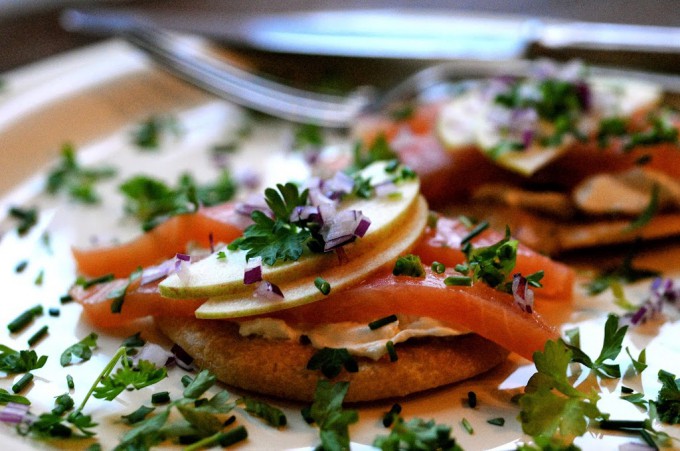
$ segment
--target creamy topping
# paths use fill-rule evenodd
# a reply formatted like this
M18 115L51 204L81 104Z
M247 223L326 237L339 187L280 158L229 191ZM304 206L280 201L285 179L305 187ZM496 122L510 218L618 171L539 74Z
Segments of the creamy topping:
M366 323L346 322L324 324L309 328L302 328L292 327L282 320L271 318L261 318L239 322L239 333L243 336L257 336L269 339L298 340L303 335L309 338L311 345L318 349L326 347L333 348L346 348L352 355L366 357L377 360L387 353L386 342L391 341L395 344L404 342L411 338L422 337L440 337L461 335L467 333L446 326L436 320L429 318L410 317L405 315L397 315L398 320L373 330Z

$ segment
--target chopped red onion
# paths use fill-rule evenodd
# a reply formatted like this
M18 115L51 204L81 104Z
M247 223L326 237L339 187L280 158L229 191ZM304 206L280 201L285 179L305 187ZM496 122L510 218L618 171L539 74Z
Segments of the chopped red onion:
M318 208L319 216L318 221L320 225L324 225L325 223L330 222L337 213L336 209L334 204L329 204L325 203L320 205L316 208Z
M518 273L513 275L512 292L515 302L521 309L527 313L533 313L534 293L529 287L527 279Z
M310 219L313 220L319 217L319 207L313 206L298 206L294 208L294 209L289 218L290 222L296 222Z
M650 287L650 294L646 301L641 305L637 311L627 314L622 317L622 321L628 325L635 326L642 324L655 317L662 312L663 306L666 303L675 304L680 298L680 287L676 287L674 281L668 277L667 279L655 278Z
M259 283L258 287L254 290L254 296L261 299L272 301L281 301L284 297L283 293L280 288L276 285L270 282L264 280Z
M12 424L18 424L23 422L29 417L28 411L30 406L28 405L12 402L8 402L4 409L0 413L0 422Z
M356 227L354 231L354 235L360 238L364 236L368 229L371 223L370 219L359 212L361 216L359 222Z
M258 256L248 260L244 274L244 284L248 285L254 283L262 281L262 257Z
M209 234L208 239L209 237L209 242L210 252L211 254L215 252L214 241L214 236L212 230Z
M261 178L259 174L255 171L249 168L245 168L240 170L234 171L234 178L238 185L244 187L248 189L254 189L258 187L261 182Z
M351 176L341 171L337 171L333 177L322 182L322 188L327 197L334 199L339 199L344 195L352 192L354 188L354 180Z
M522 133L522 144L524 148L529 148L533 142L534 137L534 133L535 134L533 129L525 129Z
M352 241L357 237L363 237L370 225L370 220L361 211L355 210L344 210L339 212L329 221L325 221L321 229L320 233L325 243L324 250L328 251Z
M394 182L388 180L388 181L383 182L374 186L375 193L377 197L385 197L397 192L398 188Z
M175 357L172 353L167 351L162 347L156 344L147 341L140 350L138 354L133 357L133 361L136 365L141 360L149 361L158 367L166 366L174 361Z
M190 256L183 254L177 253L175 261L175 272L183 283L188 283L190 279L190 274L189 269L191 262Z
M336 248L341 247L352 242L356 240L356 236L352 234L347 234L349 235L344 235L331 240L325 240L324 250L325 252L336 249Z
M349 259L344 248L342 247L338 247L334 249L334 251L338 258L338 263L341 265L346 263L350 260Z
M173 354L176 360L177 366L187 371L191 371L196 368L193 364L194 358L187 353L182 347L175 343L171 348L170 352Z
M250 196L245 202L240 202L236 204L235 211L240 215L250 218L254 211L260 211L264 213L269 217L273 218L273 213L267 205L262 194Z
M164 278L173 272L176 264L175 259L169 259L157 265L153 266L143 269L142 276L140 281L140 285L143 286L160 279Z

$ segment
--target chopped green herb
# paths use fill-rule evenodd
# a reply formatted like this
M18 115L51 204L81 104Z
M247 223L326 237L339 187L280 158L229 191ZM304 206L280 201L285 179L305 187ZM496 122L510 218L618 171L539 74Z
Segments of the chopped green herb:
M628 328L626 325L619 327L619 320L616 315L610 314L604 326L604 334L603 345L599 356L594 361L578 347L569 344L565 344L572 352L572 361L580 363L589 368L593 369L598 375L609 378L617 378L621 376L620 367L616 364L608 364L604 361L616 359L622 349L622 343Z
M425 277L425 270L419 256L412 254L407 254L409 255L399 257L395 263L392 274L397 276L402 275L412 277Z
M398 320L397 315L393 314L388 316L387 316L371 322L367 326L372 330L374 330L382 327L393 322L399 321Z
M122 343L121 342L121 346L128 348L135 347L143 347L146 342L145 340L141 338L141 332L136 332L136 333L124 339Z
M73 377L69 374L66 375L67 386L69 390L73 390L75 387Z
M216 376L207 370L202 370L184 389L183 396L190 399L197 399L215 384L217 380Z
M329 283L324 279L320 277L316 277L318 278L315 278L314 283L316 287L322 294L327 295L331 292L331 287Z
M446 269L445 265L439 262L435 261L434 261L431 266L432 271L436 274L442 274L444 273Z
M29 347L33 346L46 336L48 332L48 326L44 325L30 337L27 341Z
M90 279L86 279L82 277L78 277L75 283L76 285L81 286L85 291L95 285L107 283L114 280L115 278L114 274L110 273L111 274L107 274L94 278Z
M69 295L71 294L68 294L60 296L59 300L60 304L64 304L74 301L73 296Z
M16 219L19 221L19 225L17 227L17 233L21 236L25 235L29 232L31 228L37 224L38 216L38 212L37 208L33 208L27 209L16 207L11 207L9 210L9 216Z
M390 361L391 362L396 362L398 359L398 355L396 351L394 343L391 340L386 343L386 347Z
M467 403L470 408L475 408L477 405L477 397L475 392L473 391L469 391L467 395Z
M31 405L30 401L24 396L14 394L10 394L7 390L0 388L0 404L6 404L11 402L20 404L25 405Z
M414 116L415 109L414 104L406 103L390 109L388 113L391 119L395 121L405 121L409 119Z
M448 286L472 286L472 278L468 276L449 276L444 279L444 284Z
M325 141L322 129L321 127L315 124L300 124L294 129L293 149L296 150L318 149L322 147Z
M60 316L60 309L55 307L52 307L48 309L48 314L53 317L57 317Z
M629 139L625 146L625 150L630 150L639 146L650 146L665 143L677 143L679 132L672 122L660 116L650 117L651 130L644 131L633 133L629 136Z
M648 224L653 218L659 210L659 197L660 189L659 185L655 183L652 188L649 202L641 214L632 221L624 230L627 232L638 229Z
M76 158L74 147L69 143L62 145L61 152L61 163L49 173L48 176L46 189L49 194L55 194L59 192L66 192L72 200L88 204L93 204L99 202L99 198L94 189L94 184L100 181L115 176L115 170L111 168L102 168L94 169L81 167Z
M36 276L36 277L34 280L34 285L38 286L42 286L44 279L44 270L41 269Z
M279 409L264 402L254 399L246 397L238 399L236 404L243 405L244 410L248 413L264 420L268 424L273 427L282 427L287 425L287 419L284 413Z
M608 146L611 137L619 137L627 135L627 125L625 119L618 117L609 117L601 120L597 135L597 139L599 147L603 148Z
M170 395L168 391L164 391L162 392L152 393L151 400L152 404L156 405L159 404L164 404L170 402Z
M22 391L27 385L31 383L34 377L32 373L28 372L23 375L12 387L12 392L16 394Z
M42 368L45 364L48 357L43 355L39 357L35 351L31 350L26 350L16 351L4 345L0 344L0 370L10 374L19 373L24 373L35 369Z
M140 389L147 386L152 385L163 379L167 376L167 370L164 368L158 368L151 362L144 360L140 360L134 367L129 364L127 356L121 359L122 365L114 373L111 366L106 376L100 378L99 383L92 391L95 398L111 401L129 387L136 389Z
M310 416L318 426L320 430L321 447L326 450L344 450L349 449L349 425L357 422L359 417L357 410L343 410L342 405L345 396L349 387L349 382L342 382L332 383L326 380L320 380L317 385L314 397L314 401L310 408L309 412Z
M126 423L130 425L138 423L142 421L151 413L156 409L153 407L149 407L142 405L135 411L127 415L120 416Z
M358 372L358 365L353 356L349 353L347 349L343 348L338 349L325 347L314 354L308 362L306 368L310 370L320 370L326 378L331 379L339 375L343 367L349 372Z
M43 314L43 307L40 305L36 305L22 313L10 322L7 326L9 332L14 333L20 332L22 330L36 317Z
M505 422L505 419L502 417L495 417L497 418L492 418L487 420L487 423L492 425L501 427L504 426Z
M632 356L628 347L624 348L630 359L637 374L641 374L647 367L646 360L646 349L643 349L640 353L637 359Z
M180 128L176 117L167 115L152 115L138 125L133 134L133 143L143 150L151 150L158 149L160 145L162 137L166 134L171 133L177 136L180 134Z
M474 434L474 430L472 426L466 418L464 418L461 420L461 424L468 434L472 435Z
M15 272L17 273L21 273L25 270L28 265L28 260L22 260L22 261L18 263L15 267Z
M647 408L647 401L643 393L631 393L627 394L622 394L620 397L621 399L629 402L637 406L646 410Z
M412 419L407 422L399 415L395 420L390 433L388 436L377 436L372 445L385 451L390 450L408 449L409 450L435 450L462 451L462 449L451 435L451 427L446 425L436 424L434 420L426 421L419 418Z
M375 162L379 161L396 160L398 157L397 153L392 149L385 135L380 133L374 140L368 148L364 148L363 143L357 142L354 148L354 160L348 172L352 173L360 170Z
M86 361L90 359L92 355L92 350L97 347L97 342L98 336L95 332L90 334L77 343L68 347L62 354L60 358L60 362L62 367L72 364L73 358L78 358L82 361Z
M620 266L609 268L602 272L589 283L586 287L590 295L597 295L616 285L616 283L631 283L648 278L659 276L659 272L655 270L634 267L633 262L636 249L632 249L626 256Z
M659 370L658 377L662 384L658 394L657 399L654 404L659 418L662 422L670 424L676 424L680 423L680 380L676 380L675 375L663 370Z
M505 237L496 243L489 246L475 248L469 243L462 248L467 258L467 265L472 274L472 279L473 283L480 280L493 288L506 288L503 284L511 275L516 263L518 241L510 238L510 230L506 227Z
M394 420L398 417L402 410L401 404L396 403L392 405L392 406L388 412L383 416L382 423L384 427L389 428L393 424Z
M484 221L479 223L465 236L461 240L461 247L479 235L484 231L489 228L489 223L486 221Z
M121 313L126 294L128 289L134 282L142 278L143 271L142 267L138 267L136 270L131 273L126 284L118 288L119 289L112 290L108 293L107 298L112 300L110 307L111 313L117 314Z

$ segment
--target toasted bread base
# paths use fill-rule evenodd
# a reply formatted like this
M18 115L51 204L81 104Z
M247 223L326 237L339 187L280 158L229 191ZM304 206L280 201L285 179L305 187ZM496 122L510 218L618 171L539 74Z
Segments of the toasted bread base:
M310 346L286 340L271 340L258 337L243 337L239 335L237 325L228 321L208 320L174 317L157 317L156 321L161 331L193 357L198 367L208 369L226 384L249 391L291 400L312 401L318 380L323 378L320 372L306 369L307 363L316 350ZM345 400L349 402L358 402L400 397L467 379L487 371L505 360L509 352L494 343L474 334L460 336L413 340L397 345L398 360L392 363L387 356L377 361L362 358L358 359L359 371L355 373L342 372L335 380L350 381L349 390Z

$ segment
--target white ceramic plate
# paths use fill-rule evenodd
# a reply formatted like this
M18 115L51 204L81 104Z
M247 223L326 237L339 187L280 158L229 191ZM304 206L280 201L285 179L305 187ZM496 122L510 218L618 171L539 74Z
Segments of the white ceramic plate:
M16 349L27 349L26 339L42 325L49 325L49 337L36 346L37 353L51 356L44 368L34 371L35 379L26 394L34 402L30 410L37 414L51 410L54 397L67 391L65 375L72 374L76 384L71 393L77 404L123 339L138 330L100 331L99 347L91 360L62 369L58 357L62 351L94 330L80 318L80 307L73 303L60 306L59 297L67 292L76 275L69 247L111 240L127 240L139 233L139 225L124 217L121 198L116 191L119 181L141 172L174 182L179 174L189 170L201 180L211 180L218 172L210 157L210 148L233 137L242 120L242 111L156 71L141 54L119 41L112 41L6 74L0 98L0 168L0 220L0 282L3 289L0 323L4 324L34 304L60 308L60 317L41 316L20 334L10 334L2 326L0 342ZM533 365L516 356L486 375L453 386L401 400L404 418L418 417L448 424L464 449L514 449L525 437L516 418L519 410L509 399L520 391L533 372ZM72 141L79 150L79 160L85 165L117 167L119 178L97 185L104 202L94 207L72 203L62 196L50 197L43 193L46 173L56 162L61 144ZM268 181L305 177L304 164L284 156L290 134L287 125L269 121L255 125L255 130L233 162L237 168L257 168ZM626 378L625 383L655 399L659 384L656 377L659 367L680 374L680 348L677 341L680 325L667 317L629 334L626 342L634 356L646 346L649 368L639 377ZM132 412L156 391L167 390L179 394L182 370L174 368L169 378L156 386L123 394L112 403L92 399L84 410L99 423L97 439L106 450L114 446L127 427L120 424L119 416ZM300 405L273 401L287 413L289 425L280 431L239 413L238 422L246 426L250 436L238 449L275 449L315 447L318 443L318 431L301 420ZM584 347L597 353L606 312L616 310L609 294L588 300L578 285L574 305L555 308L567 327L581 324ZM164 143L158 152L141 152L130 142L131 129L150 114L169 113L179 118L183 134ZM375 435L388 433L379 422L393 402L359 406L360 422L351 427L351 437L357 449L372 443ZM7 449L57 448L84 448L92 441L37 441L19 436L11 425L0 424L0 436ZM618 419L640 419L643 415L631 404L618 400L618 383L604 381L602 408ZM680 251L671 247L648 249L636 263L658 268L673 276L680 267ZM617 449L621 443L640 442L636 437L595 430L575 442L585 449ZM16 222L6 215L10 206L39 207L40 221L27 236L19 237L15 232ZM147 339L168 347L169 343L151 327L142 332ZM468 391L475 391L480 402L474 410L464 405ZM649 281L631 288L631 299L641 299ZM505 417L505 427L488 425L486 419ZM15 377L0 378L0 387L10 389ZM460 422L465 418L474 427L474 434L467 433ZM585 272L594 264L586 260L578 264ZM15 272L18 262L29 261L24 271ZM680 436L680 429L666 428L671 435ZM619 361L629 363L624 352ZM42 284L35 283L41 273Z

